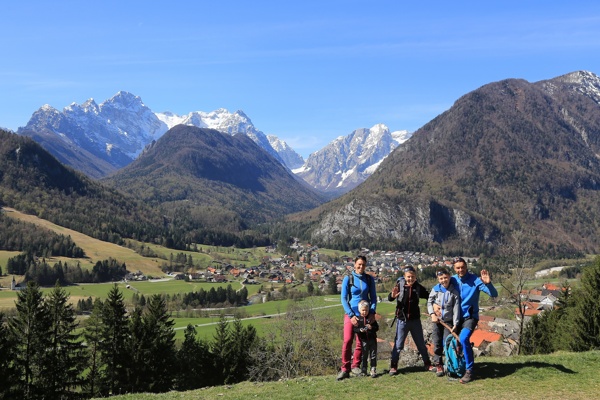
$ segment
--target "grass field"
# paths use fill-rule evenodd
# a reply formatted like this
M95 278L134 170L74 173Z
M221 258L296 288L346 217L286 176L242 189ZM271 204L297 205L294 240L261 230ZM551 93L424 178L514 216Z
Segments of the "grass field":
M135 292L146 297L156 294L167 294L172 295L178 293L186 293L199 290L202 288L207 291L212 288L225 287L230 284L234 290L238 290L242 288L241 282L218 283L194 282L186 282L182 280L177 280L172 279L168 280L146 281L124 283L124 282L117 283L123 294L125 300L130 300ZM81 284L63 287L70 296L70 301L75 304L79 299L96 298L105 298L108 292L116 283L102 283L100 284ZM17 292L3 289L0 293L0 310L2 309L14 307L14 302L17 297ZM248 285L247 288L250 296L257 293L260 285ZM42 292L46 293L52 290L52 288L42 288ZM130 285L129 289L125 286Z
M200 245L197 248L203 252L187 251L170 249L154 244L143 243L143 245L154 251L159 257L144 257L129 248L98 240L78 232L65 228L31 215L25 214L10 208L3 208L7 216L37 225L63 235L70 236L75 243L84 250L87 257L83 259L69 259L60 257L47 259L48 263L52 264L59 261L74 263L79 262L82 267L91 269L96 262L112 258L125 263L128 270L134 272L139 270L147 276L159 277L164 276L161 268L164 264L168 264L171 257L181 253L192 257L195 266L204 269L209 266L214 266L221 262L230 263L234 265L255 266L261 263L263 258L268 254L264 248L239 249L228 247L224 247ZM5 267L8 258L13 257L20 253L14 252L0 251L0 267ZM141 246L142 243L127 239L127 240ZM0 284L6 286L3 279Z
M116 400L166 400L229 399L320 399L324 400L340 398L365 399L385 399L400 398L436 400L448 399L475 400L488 399L511 400L530 399L534 400L561 399L586 400L597 398L600 390L600 382L597 378L597 367L600 363L600 350L583 353L559 353L541 356L518 356L502 358L482 357L476 359L476 379L466 386L445 377L439 378L429 372L425 372L418 368L409 368L400 370L401 374L394 377L383 374L385 366L380 367L380 374L376 379L368 378L352 378L337 382L334 375L329 376L307 377L284 381L262 383L244 382L239 384L214 387L185 392L171 392L163 394L135 394L111 397Z
M47 260L51 265L59 260L76 263L78 260L81 264L82 268L92 268L96 262L112 258L125 263L129 271L142 271L145 275L156 276L160 276L164 275L160 268L164 260L157 258L151 258L143 257L132 250L118 245L98 240L73 230L62 227L32 215L24 214L13 209L8 208L4 208L5 215L14 218L40 226L66 236L70 236L75 243L84 250L87 258L81 259L52 258ZM5 252L0 252L0 262L6 257Z

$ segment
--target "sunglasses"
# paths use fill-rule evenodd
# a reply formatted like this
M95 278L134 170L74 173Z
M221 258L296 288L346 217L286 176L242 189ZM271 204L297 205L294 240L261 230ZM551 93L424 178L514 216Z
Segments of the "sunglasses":
M448 275L448 272L444 271L438 271L436 274L437 276Z
M410 267L405 267L403 270L403 272L415 272L415 271L414 267L408 266Z
M466 262L463 258L459 257L455 257L453 260L453 264L455 264L459 262L465 263L466 266Z

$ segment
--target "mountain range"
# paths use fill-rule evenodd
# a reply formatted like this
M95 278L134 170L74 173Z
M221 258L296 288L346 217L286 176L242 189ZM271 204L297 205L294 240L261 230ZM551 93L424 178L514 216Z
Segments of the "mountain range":
M97 105L91 101L61 113L46 107L38 125L35 117L21 133L54 137L45 144L55 143L63 126L69 126L84 109L91 115L116 116L125 109L137 109L142 125L154 127L153 133L130 135L123 124L110 121L115 137L123 141L122 147L104 145L101 159L98 142L89 133L105 132L84 114L79 126L89 126L69 139L83 162L87 151L114 167L115 159L137 157L102 180L103 184L126 191L136 201L159 210L168 229L177 228L175 242L188 243L208 240L203 227L220 228L243 235L246 229L294 213L274 230L298 233L317 245L350 249L372 247L438 248L445 253L476 254L495 252L516 229L525 232L541 254L567 256L577 252L599 253L600 249L600 77L590 72L578 71L551 79L532 83L518 78L489 83L459 98L452 107L409 136L392 133L384 126L360 129L331 143L340 153L326 149L315 153L296 171L312 182L309 187L282 165L282 156L276 157L262 147L261 135L253 136L243 112L231 114L224 110L197 115L196 124L227 120L236 128L228 132L224 124L219 130L179 124L164 132L160 131L182 117L156 113L130 104L143 104L137 97L122 93L119 102L131 105L124 107ZM333 190L354 179L349 171L369 173L369 165L374 172L350 192L319 206L324 200L312 188L321 185ZM11 191L2 200L12 205L20 185L12 179L4 183ZM334 184L321 179L316 166L339 178ZM35 200L27 200L25 206L35 210ZM268 143L278 143L275 139L264 136Z
M249 225L255 225L279 218L290 213L311 209L323 203L324 199L300 179L296 177L276 159L261 148L247 135L240 133L232 135L211 129L185 125L176 125L144 150L135 161L101 181L115 188L126 188L127 192L145 203L158 207L162 213L179 226L187 225L186 232L201 228L224 229L229 232L239 232L249 229Z
M338 138L323 149L310 155L307 162L286 143L274 135L266 135L255 127L249 117L241 110L231 113L224 108L209 112L197 111L181 116L168 112L154 113L142 102L141 98L130 93L121 91L111 98L99 104L90 99L80 105L73 103L60 111L46 104L37 110L25 126L18 129L18 133L31 137L58 158L61 162L97 179L103 178L128 165L141 153L145 146L160 138L166 131L179 124L214 129L227 134L244 133L260 147L289 169L295 171L315 189L332 197L347 192L370 176L380 162L400 143L410 136L405 130L391 133L382 123L370 129L358 129L347 136Z
M362 244L404 244L412 247L442 245L448 252L479 254L502 243L510 232L521 230L527 234L539 251L546 254L563 255L573 251L596 253L600 252L600 78L591 72L578 71L552 79L532 83L519 79L509 79L488 84L459 98L452 107L416 131L413 136L384 160L371 177L353 191L298 218L304 222L313 221L311 242L326 245L342 244L358 246Z

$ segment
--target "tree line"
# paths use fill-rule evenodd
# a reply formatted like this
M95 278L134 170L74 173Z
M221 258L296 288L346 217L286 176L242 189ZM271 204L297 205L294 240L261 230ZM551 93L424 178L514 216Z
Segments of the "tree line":
M10 251L18 251L29 252L39 257L59 257L80 258L85 257L84 251L74 243L71 237L58 234L50 230L41 228L33 224L17 220L6 216L4 212L0 212L0 225L4 229L0 229L0 249Z
M115 284L104 301L96 299L90 316L81 330L75 318L75 311L64 289L58 285L45 297L34 282L30 282L25 290L19 291L16 303L16 311L12 317L2 316L0 327L0 398L45 399L75 399L106 396L124 393L151 392L157 393L173 390L188 390L207 386L238 382L248 379L251 359L250 354L257 340L256 330L250 325L244 327L239 320L228 322L221 317L213 341L205 341L197 338L193 325L187 325L183 342L178 349L175 340L174 321L169 315L164 297L160 295L151 295L144 307L138 306L128 311L122 293Z
M52 266L45 261L45 259L40 259L30 252L29 252L7 259L7 274L24 275L24 282L28 282L32 281L41 286L51 286L58 281L62 286L77 283L98 283L116 281L122 280L127 273L126 264L111 258L97 262L91 269L82 269L78 262L76 266L64 264L60 261Z

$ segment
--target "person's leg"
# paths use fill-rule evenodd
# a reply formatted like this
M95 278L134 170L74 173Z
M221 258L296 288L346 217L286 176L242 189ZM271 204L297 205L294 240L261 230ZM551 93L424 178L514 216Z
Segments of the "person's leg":
M392 351L391 356L391 360L390 367L396 369L398 365L400 351L403 349L404 344L408 331L406 326L406 322L398 319L396 329L396 334Z
M355 333L356 337L356 345L354 351L352 362L352 368L353 370L357 368L360 369L361 365L363 349L362 342Z
M344 315L343 341L342 350L342 365L341 370L343 371L350 372L351 368L351 351L354 334L353 330L353 326L350 319L347 315Z
M370 367L373 368L377 366L377 340L375 339L371 339L369 343L370 360Z
M434 363L437 365L442 363L443 347L443 342L442 333L444 329L442 325L438 323L433 323L432 338L434 349Z
M431 365L429 354L426 346L423 333L422 324L420 320L414 320L409 322L410 330L413 340L414 341L418 351L423 359L424 364L428 367Z
M361 342L362 353L361 358L361 372L366 375L368 371L369 360L370 356L369 351L369 344L367 340L361 340L357 340L357 345L359 341Z
M474 358L472 346L470 340L470 338L477 325L478 320L470 318L463 321L462 328L460 334L460 342L463 349L463 353L465 357L466 369L468 371L472 371L474 366Z

